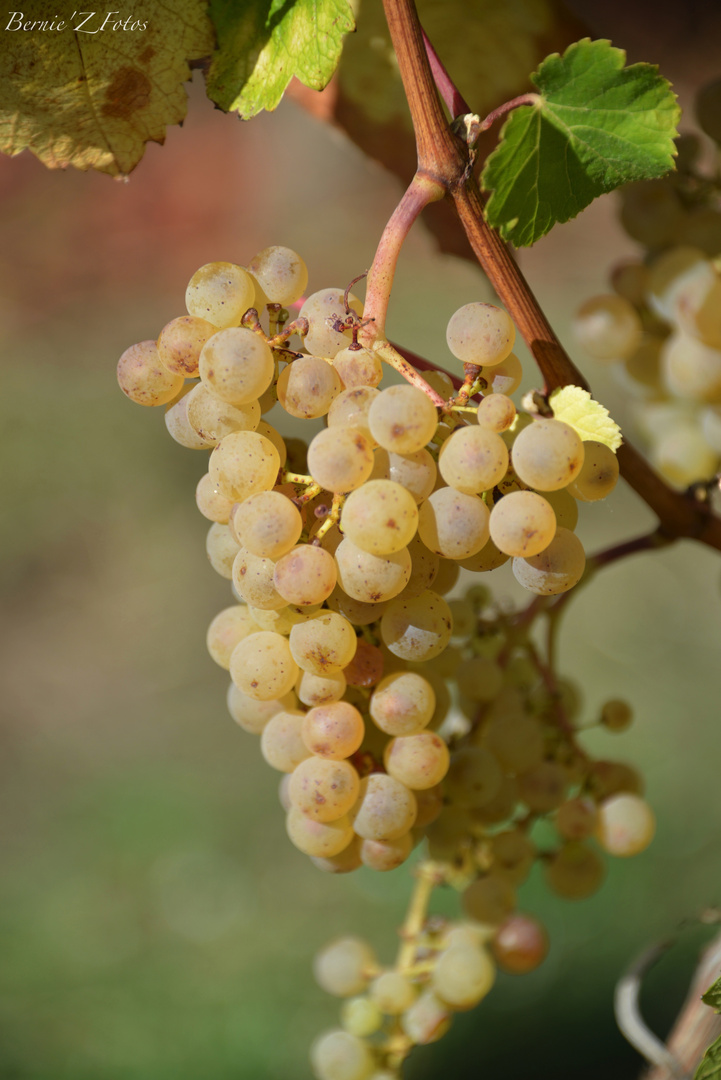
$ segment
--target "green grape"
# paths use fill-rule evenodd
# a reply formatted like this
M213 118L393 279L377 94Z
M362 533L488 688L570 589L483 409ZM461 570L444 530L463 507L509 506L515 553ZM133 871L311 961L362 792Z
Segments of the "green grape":
M380 395L380 391L370 386L360 386L352 388L345 389L335 397L328 412L328 426L338 428L353 428L359 430L367 441L371 448L375 448L377 443L371 432L369 424L369 412L373 403Z
M684 211L674 184L665 179L635 182L621 189L622 202L621 221L627 233L646 247L653 249L660 249L673 242L678 229L682 222Z
M368 987L368 995L375 1003L383 1014L390 1016L397 1016L406 1011L413 1003L417 995L414 984L403 973L396 971L386 971L374 979Z
M557 527L562 527L574 531L578 522L579 511L577 501L570 493L568 489L563 488L550 492L544 492L543 498L547 501L553 510L556 520Z
M680 420L671 424L663 434L651 447L650 457L653 465L671 484L683 488L697 481L706 480L713 476L717 468L718 460L718 452L714 450L706 443L703 433L696 424L690 421Z
M370 715L377 726L387 734L394 736L413 734L427 726L433 717L436 703L436 697L432 686L426 678L414 672L401 671L389 674L380 681L372 694L369 707Z
M619 793L624 792L636 794L643 794L643 781L637 771L624 763L608 761L596 761L589 771L589 785L595 798L602 800Z
M472 819L469 811L452 807L445 807L442 814L426 828L425 832L428 845L428 853L431 858L438 861L454 862L462 849L467 849L472 825Z
M280 466L285 467L287 459L287 451L286 442L281 434L275 428L265 421L261 419L257 426L256 431L265 437L275 446L278 451L280 459ZM289 443L295 440L288 440Z
M387 606L386 602L370 603L364 603L349 596L337 585L326 602L329 608L341 615L354 625L358 627L369 625L381 617Z
M236 535L241 545L254 555L263 558L276 560L287 553L297 542L302 530L302 519L299 511L287 496L277 491L261 491L250 496L237 506L237 510L233 515L233 523Z
M347 761L314 754L309 757L308 753L294 766L289 787L289 794L292 807L307 816L323 823L335 821L345 816L355 804L359 796L359 777L355 768ZM262 739L277 717L264 729ZM302 719L301 728L304 734L307 730L307 726ZM308 750L308 739L303 739L304 749Z
M533 917L517 912L504 921L497 929L491 944L494 959L501 970L510 974L526 974L536 969L543 961L547 955L549 947L548 935L542 924Z
M208 444L190 425L188 417L188 394L182 396L179 400L168 403L164 417L166 428L171 438L180 445L186 448L195 450L207 448Z
M199 360L202 349L206 343L217 331L218 327L203 319L190 316L182 316L172 320L162 330L157 340L158 356L163 366L172 373L187 378L196 378L199 374Z
M632 354L640 342L642 327L640 317L631 303L622 296L611 294L591 298L580 307L572 324L572 329L577 342L595 359L606 360L624 359Z
M721 350L707 345L695 338L677 331L668 338L660 350L660 356L663 380L668 392L683 400L707 403L716 403L721 401Z
M414 845L412 833L408 832L401 837L391 840L372 840L364 839L361 844L360 853L362 864L368 868L378 872L387 872L393 870L403 864L411 853Z
M341 527L345 535L359 547L372 554L381 556L398 552L408 544L415 534L418 523L418 509L412 495L399 485L388 480L372 480L349 494L341 513Z
M307 544L300 544L282 556L275 565L273 580L276 589L287 603L303 606L321 604L332 592L337 580L336 566L333 557L321 547Z
M418 534L428 549L447 559L467 559L479 552L487 542L489 535L489 512L485 504L477 495L465 494L452 487L440 487L419 507Z
M705 206L701 205L688 210L679 223L674 237L679 243L686 244L699 248L707 255L713 258L717 257L721 251L721 213L713 206Z
M580 841L568 841L547 863L545 872L548 885L557 895L570 900L585 899L597 891L601 884L605 873L604 863L596 852Z
M558 808L555 819L555 825L560 835L567 840L583 840L594 834L598 823L598 810L592 799L585 797L578 797L563 802Z
M381 619L380 628L381 638L391 653L404 660L417 661L429 660L441 653L449 642L452 632L452 616L446 602L433 591L427 590L418 596L407 599L400 597L390 601Z
M537 857L536 849L523 830L516 828L496 834L491 841L493 858L493 871L504 875L515 888L526 880Z
M365 603L376 603L389 600L401 593L408 582L411 574L411 557L406 547L392 554L382 556L370 554L346 538L338 546L335 553L339 585L349 597Z
M615 856L628 857L638 854L646 849L653 839L656 826L654 814L647 802L637 794L629 793L619 793L605 800L598 809L598 823L596 835L600 845L607 853Z
M254 402L269 386L274 376L274 364L273 355L268 345L251 330L241 327L230 327L219 331L208 340L200 354L199 369L202 384L212 393L227 403L239 405Z
M302 703L310 708L327 705L340 700L344 695L347 683L344 674L341 672L332 676L324 677L318 676L306 671L301 671L295 689L299 699Z
M265 760L271 767L287 774L293 774L296 768L301 762L310 757L310 753L302 738L302 728L305 712L298 710L283 710L275 714L265 725L261 734L261 752Z
M712 139L717 143L721 143L721 79L717 78L703 86L696 94L695 107L696 118L701 129Z
M411 735L395 737L387 746L384 756L384 765L389 775L412 790L434 787L444 778L449 768L450 756L447 744L439 735L430 731L422 731Z
M214 447L227 435L235 432L259 430L260 424L260 407L256 399L240 404L232 404L221 399L201 382L192 388L187 398L187 410L188 422L206 447Z
M685 292L678 298L676 312L680 329L693 337L700 339L705 344L718 349L721 345L721 279L716 275L705 289L689 297Z
M252 698L262 701L280 699L293 689L298 676L299 668L292 655L289 643L284 637L271 631L261 631L245 638L234 648L230 661L230 673L233 681L243 693Z
M369 1036L379 1030L383 1023L383 1017L377 1005L368 996L359 996L345 1001L341 1008L341 1022L344 1030L355 1036L362 1038Z
M432 990L426 989L420 994L416 1000L402 1015L400 1019L401 1026L404 1032L415 1045L425 1045L435 1042L445 1034L450 1024L450 1011L448 1006L440 1000Z
M444 950L438 958L432 974L432 984L434 991L440 999L455 1010L463 1010L472 1008L486 996L492 987L495 980L495 967L488 953L482 948L468 948L456 945Z
M648 268L644 263L634 260L627 260L614 265L610 275L610 282L615 292L628 301L636 308L642 307L645 302L648 284L649 273Z
M481 376L487 383L487 389L484 393L510 395L517 390L521 383L523 375L522 363L514 353L510 353L502 362L491 367L482 367Z
M365 840L395 840L407 834L415 822L417 813L417 804L413 793L403 781L386 773L372 773L361 781L358 799L350 817L355 832Z
M287 605L276 610L259 608L249 605L249 610L261 629L273 631L286 636L290 633L290 629L298 622L302 622L313 615L319 608L318 604L307 607L303 607L296 605Z
M274 583L274 576L276 565L271 559L263 558L255 555L243 548L238 548L232 563L231 575L235 592L238 598L256 609L278 611L287 605L287 601L277 590Z
M278 378L277 385L278 399L284 410L292 416L302 419L313 419L326 415L333 401L342 389L339 377L332 365L317 355L299 356L285 367Z
M439 557L428 549L417 533L409 543L407 549L411 558L411 570L408 582L402 594L403 598L407 599L418 596L434 585L439 571L440 563Z
M361 1038L342 1030L332 1030L318 1037L312 1045L310 1055L312 1071L317 1080L368 1080L374 1068L374 1060L371 1050Z
M381 447L396 454L412 454L424 448L433 438L438 422L438 412L429 397L419 388L406 384L390 386L383 390L374 398L368 413L368 421L372 436Z
M365 732L364 722L360 712L347 701L339 700L312 707L306 715L303 727L303 739L307 747L314 755L340 760L352 756L362 744Z
M272 246L263 249L251 259L247 268L260 286L269 302L288 305L299 299L305 290L308 280L308 270L302 258L293 250L283 246Z
M437 820L443 811L444 805L442 784L430 788L416 791L415 795L418 809L415 825L415 830L422 830Z
M324 991L334 996L348 998L365 991L377 965L375 954L371 946L363 940L355 937L348 936L330 941L315 957L313 968L316 981Z
M603 704L601 711L600 721L609 731L618 732L626 730L631 724L633 717L633 712L629 705L624 701L617 699L611 699Z
M509 556L500 550L490 537L479 552L467 559L458 560L458 566L476 573L489 571L499 567L509 560Z
M350 345L336 353L333 359L333 364L340 377L342 382L347 389L366 387L376 388L381 381L383 376L382 362L373 353L363 347Z
M545 761L518 775L519 793L522 800L533 812L547 813L559 807L564 800L568 785L568 775L565 769L557 763L552 761Z
M489 943L494 935L494 928L486 925L471 921L458 921L450 924L443 936L443 943L446 948L459 946L460 947L475 949Z
M568 529L558 528L554 539L541 553L525 558L513 558L513 572L516 579L523 587L539 595L554 595L567 591L577 584L583 574L585 567L585 555L581 541Z
M297 703L295 695L291 692L276 700L260 701L244 694L232 681L227 692L227 702L228 710L232 718L242 729L251 734L260 735L265 726L273 716L282 711L293 711Z
M212 523L206 539L206 550L208 558L214 570L224 578L229 579L233 578L233 563L238 553L239 547L228 526L220 523Z
M339 332L332 328L332 322L337 319L344 320L346 316L343 290L330 288L315 292L307 298L300 310L299 317L306 318L309 323L309 331L304 340L304 347L312 354L332 359L342 349L347 348L352 340L351 330ZM363 305L354 294L348 293L349 308L357 315L362 315Z
M360 867L362 863L360 858L361 838L354 836L353 840L338 854L329 857L311 856L311 862L319 869L326 873L340 874L352 872Z
M484 426L467 426L455 430L443 444L439 454L439 470L446 483L457 490L466 494L476 494L493 488L504 478L508 467L508 451L505 444L498 434Z
M251 633L257 632L260 628L253 618L246 605L238 604L224 609L215 616L208 629L206 640L208 651L213 660L225 669L229 670L231 654L236 645Z
M237 327L245 311L253 305L255 297L255 287L252 279L246 270L239 266L226 262L213 262L200 267L192 276L186 290L186 306L190 315L207 320L218 328Z
M360 430L352 427L328 427L317 434L310 443L308 450L308 471L313 478L324 490L332 492L350 492L361 486L370 476L374 463L373 452L370 445Z
M304 670L325 677L337 674L351 662L357 647L357 639L352 626L345 617L331 611L320 611L307 620L292 627L289 638L289 646L293 657L298 666Z
M459 560L452 560L441 558L438 565L438 570L432 582L433 591L442 596L451 592L456 586L460 577Z
M605 444L588 439L584 444L584 462L574 481L568 485L568 492L576 499L586 502L597 501L605 498L614 488L620 474L619 464L616 454Z
M518 434L513 444L511 455L513 468L522 481L538 491L553 491L567 486L578 474L583 464L584 450L582 439L571 426L555 419L536 419Z
M331 822L320 822L292 807L286 818L286 830L291 841L301 852L312 857L327 859L338 855L351 844L354 834L347 817L343 817Z
M647 279L645 293L645 298L650 308L662 319L667 322L674 322L678 304L682 298L686 303L696 296L703 295L716 278L713 266L701 249L687 245L671 247L654 258L646 272Z
M499 793L483 807L474 808L471 815L474 822L484 825L493 825L508 821L513 815L520 798L518 791L518 784L516 778L504 775Z
M463 306L454 313L448 324L446 338L449 349L456 358L467 363L490 367L500 363L508 357L512 350L515 338L515 328L509 315L502 309L494 305L480 302L475 302Z
M201 513L209 520L224 524L228 524L231 511L234 505L233 501L220 493L210 475L206 473L201 478L196 488L196 504Z
M717 454L721 454L721 407L717 406L710 406L702 410L700 414L700 424L701 432L710 449Z
M267 438L253 431L240 431L225 436L210 455L209 473L219 491L227 497L239 502L260 491L269 491L275 484L280 464L280 458L277 449Z
M156 343L148 340L131 346L122 353L117 366L117 377L120 388L133 402L146 406L160 406L172 401L182 389L184 380L183 376L169 372L161 363Z
M420 504L431 494L436 483L437 475L436 463L427 449L423 448L411 454L399 454L380 448L375 451L375 460L373 470L373 478L389 479L399 484L411 493L416 503Z
M543 496L531 491L515 491L506 495L495 503L491 511L489 521L490 536L497 549L510 556L523 557L537 555L548 547L556 534L557 528L556 517L550 504Z
M491 873L477 879L468 886L463 894L463 907L467 914L478 922L492 925L502 923L516 908L516 891L505 874Z
M461 694L472 701L477 702L487 702L493 700L501 690L503 683L503 671L496 662L489 658L479 656L464 660L459 666L456 673L456 683Z
M510 397L501 393L492 393L482 399L478 406L476 414L477 423L482 427L499 434L509 429L513 423L517 414L516 407Z
M444 788L450 806L466 809L480 807L489 802L497 795L502 783L502 774L498 761L490 751L482 747L473 746L456 750L451 757Z

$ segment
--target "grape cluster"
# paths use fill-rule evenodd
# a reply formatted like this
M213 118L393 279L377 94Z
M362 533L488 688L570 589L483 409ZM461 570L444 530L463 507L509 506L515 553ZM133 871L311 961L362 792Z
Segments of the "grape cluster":
M228 711L240 727L259 738L262 757L282 775L279 792L290 839L322 871L393 870L424 840L429 854L424 880L461 890L468 921L456 925L417 917L393 969L381 970L366 946L349 939L322 955L320 984L346 998L341 1028L316 1042L312 1058L318 1080L386 1080L411 1046L442 1035L453 1011L472 1007L491 989L496 964L516 973L533 968L545 955L545 934L533 918L516 911L516 890L537 860L543 863L550 887L565 898L587 897L600 883L604 867L596 845L617 856L640 852L652 838L653 820L634 770L613 761L592 761L577 743L577 694L539 657L527 634L536 609L514 615L494 607L486 587L474 586L463 600L447 599L462 571L488 572L512 559L515 578L536 597L554 597L572 588L583 576L586 555L575 533L577 502L604 499L619 477L615 455L604 444L587 441L553 414L518 413L511 396L522 381L513 324L504 310L485 303L466 304L452 316L446 333L450 351L464 366L459 389L444 372L380 389L384 369L375 353L359 344L363 306L348 290L326 289L304 298L308 271L295 251L271 246L243 266L210 263L193 274L186 292L187 313L170 321L157 338L128 348L117 364L122 391L141 405L165 405L166 428L178 444L210 454L195 493L199 510L211 522L206 550L213 569L231 582L234 601L213 619L206 635L210 656L229 673ZM599 722L620 731L631 721L627 705L608 701ZM271 414L309 423L306 440L285 435L265 417ZM558 842L551 847L538 843L534 829L544 818L554 824Z
M683 135L678 141L677 171L664 179L628 185L623 191L621 221L628 234L643 247L642 257L616 265L610 276L613 292L588 299L576 314L575 331L580 344L597 360L613 362L621 384L635 401L635 416L641 439L646 443L652 463L669 482L679 488L712 480L721 463L721 280L718 258L721 253L721 188L716 173L704 173L699 164L701 144L696 135ZM701 90L695 107L701 128L717 145L721 145L721 80Z

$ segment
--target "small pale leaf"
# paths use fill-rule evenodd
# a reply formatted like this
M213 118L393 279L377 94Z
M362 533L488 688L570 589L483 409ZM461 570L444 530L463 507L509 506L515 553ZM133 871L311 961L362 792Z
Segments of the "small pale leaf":
M670 85L652 64L638 63L625 67L626 54L606 41L585 39L571 45L562 56L556 53L546 58L531 78L539 93L534 103L514 109L504 124L499 145L488 158L481 178L483 189L491 193L486 205L487 218L505 239L517 246L528 246L549 231L555 223L569 221L598 196L628 182L661 177L674 167L674 139L680 111Z
M615 452L622 443L621 429L610 416L607 409L592 398L589 392L577 386L565 386L554 391L550 396L549 401L555 418L573 427L584 441L590 440L603 443Z
M225 111L237 111L242 119L248 119L263 110L275 110L293 76L311 89L320 90L327 85L339 62L344 36L355 28L355 23L348 0L245 0L240 4L235 0L211 0L211 16L218 36L218 47L207 77L208 96Z

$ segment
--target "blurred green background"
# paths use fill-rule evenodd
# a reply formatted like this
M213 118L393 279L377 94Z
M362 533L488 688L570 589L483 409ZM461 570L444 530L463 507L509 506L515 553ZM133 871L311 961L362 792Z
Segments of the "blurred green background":
M245 126L214 111L195 85L186 126L170 130L165 148L153 146L126 185L98 175L48 173L31 157L1 161L0 321L2 348L0 526L2 533L2 699L0 1077L16 1080L307 1080L307 1047L315 1032L336 1022L336 1004L313 985L310 957L333 933L365 934L388 960L409 890L408 870L335 878L320 874L286 840L275 775L262 762L256 740L235 727L225 711L226 676L205 654L205 626L230 599L228 585L211 571L203 552L206 527L192 496L206 457L178 447L166 435L161 412L136 408L116 389L114 367L120 352L182 313L185 284L199 264L220 258L243 263L267 243L287 244L305 256L314 288L344 284L369 266L378 236L400 193L396 182L346 141L290 104ZM561 642L561 670L582 684L588 719L608 696L628 698L638 720L625 736L589 732L588 749L640 765L659 818L658 837L646 855L612 865L602 892L575 905L552 898L535 876L521 893L522 907L538 912L552 931L552 952L542 970L520 981L505 977L481 1009L458 1017L448 1037L410 1058L409 1080L440 1076L512 1078L633 1076L641 1061L615 1031L611 1006L614 982L638 950L721 896L719 668L721 562L713 552L687 543L613 566L569 605ZM521 256L522 266L565 342L574 305L604 287L608 266L633 249L616 224L611 196ZM403 251L388 333L419 353L448 365L444 326L456 306L491 294L479 271L436 252L420 229ZM652 517L624 485L611 499L587 510L580 532L589 551L648 529ZM650 978L645 1003L650 1020L663 1031L680 1005L701 938L692 934ZM597 394L623 424L626 404L607 370L589 371ZM489 578L497 596L522 599L506 567ZM693 77L688 52L679 51L679 90L688 96ZM439 910L454 911L455 897L440 896Z

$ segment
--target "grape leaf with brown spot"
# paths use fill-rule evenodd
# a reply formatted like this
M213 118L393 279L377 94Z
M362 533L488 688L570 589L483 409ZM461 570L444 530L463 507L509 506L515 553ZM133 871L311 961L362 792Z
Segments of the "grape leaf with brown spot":
M128 174L141 159L147 141L163 142L167 126L183 121L187 102L183 82L190 77L189 61L209 56L214 47L214 33L207 14L207 0L181 0L173 5L156 0L145 0L139 14L127 19L123 12L100 29L109 12L100 10L89 19L67 0L62 0L51 8L41 0L23 3L23 25L56 17L55 25L66 24L58 31L43 28L7 30L8 20L3 18L0 58L0 151L14 156L27 148L50 168L94 169L116 176Z

